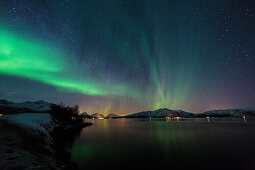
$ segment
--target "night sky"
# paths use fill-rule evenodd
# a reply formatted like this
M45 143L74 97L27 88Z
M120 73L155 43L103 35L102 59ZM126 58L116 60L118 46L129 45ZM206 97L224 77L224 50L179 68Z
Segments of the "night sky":
M241 108L255 108L255 0L36 0L0 0L0 98L17 102L41 100L57 103L63 102L69 105L79 104L80 110L90 113L98 112L105 114L112 113L126 114L146 110L152 110L160 108L179 109L196 113L214 109Z

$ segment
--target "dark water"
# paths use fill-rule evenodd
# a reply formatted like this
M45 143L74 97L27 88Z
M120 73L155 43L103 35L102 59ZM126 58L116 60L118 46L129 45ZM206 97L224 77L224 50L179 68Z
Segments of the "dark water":
M244 169L250 170L255 169L255 120L248 119L246 123L241 119L212 119L208 123L206 119L202 119L179 121L172 121L168 122L163 119L152 119L152 122L148 119L118 119L116 120L96 120L92 126L83 129L79 137L75 140L73 145L70 149L73 161L78 164L81 169L120 169L118 170L127 169L195 169Z

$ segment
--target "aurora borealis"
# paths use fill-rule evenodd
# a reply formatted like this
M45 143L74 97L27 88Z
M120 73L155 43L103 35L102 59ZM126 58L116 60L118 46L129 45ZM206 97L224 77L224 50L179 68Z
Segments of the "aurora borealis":
M80 110L90 113L98 112L105 114L112 113L126 114L146 110L152 110L164 107L171 109L180 109L192 112L201 112L212 109L243 108L255 107L255 5L252 0L242 1L216 0L198 1L176 0L172 1L158 0L85 0L42 1L22 0L1 0L0 8L0 98L16 101L37 100L41 99L56 103L63 102L70 105L79 104Z
M34 42L30 40L23 40L16 36L10 35L5 32L0 32L0 42L2 45L0 50L1 58L0 69L2 74L14 75L28 78L36 80L52 85L56 87L61 87L64 89L75 91L86 94L91 95L105 95L109 94L120 95L122 94L120 90L123 90L123 87L114 87L114 90L109 89L105 88L103 89L99 87L95 84L91 83L91 81L83 82L82 81L78 82L71 78L74 76L69 77L65 74L62 73L68 73L68 70L64 69L69 66L66 61L62 59L65 55L57 51L44 46Z

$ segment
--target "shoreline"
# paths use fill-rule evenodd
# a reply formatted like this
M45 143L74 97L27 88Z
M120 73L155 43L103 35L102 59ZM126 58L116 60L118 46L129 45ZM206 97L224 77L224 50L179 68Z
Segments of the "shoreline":
M29 121L25 122L21 125L8 119L4 117L0 118L0 169L4 170L13 169L24 169L28 168L33 169L78 169L77 165L71 162L71 154L66 150L66 146L71 145L75 136L81 131L83 127L90 126L90 123L81 123L68 129L64 129L56 123L55 119L50 116L51 122L47 124L41 124L37 122ZM11 118L17 116L16 114L8 116ZM38 113L33 113L32 112L33 116L38 116ZM30 127L31 125L26 126L28 122L34 126ZM35 126L35 122L39 124ZM46 112L41 114L47 114ZM43 130L47 129L47 131Z
M71 153L66 150L67 147L72 145L75 137L80 134L80 133L84 127L90 126L93 124L91 123L86 123L88 122L77 125L76 127L72 127L68 129L66 129L59 127L54 129L51 133L51 135L53 139L53 146L52 146L55 152L56 158L56 163L59 168L64 169L70 169L75 170L79 169L77 165L73 162L71 160Z

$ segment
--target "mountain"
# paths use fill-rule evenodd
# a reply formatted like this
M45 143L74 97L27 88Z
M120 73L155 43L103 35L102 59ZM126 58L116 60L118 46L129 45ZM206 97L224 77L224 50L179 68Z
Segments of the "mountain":
M104 119L105 118L104 115L97 113L95 113L91 115L92 118L99 119Z
M80 114L83 118L91 118L91 115L87 114L89 113L84 112Z
M163 109L159 109L154 111L146 111L140 112L125 116L127 118L149 118L147 117L162 118L167 116L184 117L194 117L195 115L195 114L187 112L180 110L170 110L166 108L161 108Z
M28 113L35 112L40 113L45 112L49 112L49 111L51 107L52 103L49 103L42 100L37 101L33 102L28 101L20 103L16 103L4 100L0 100L0 112L4 114L9 114L24 113Z
M242 117L243 115L248 116L255 116L255 108L247 109L235 109L217 110L205 111L207 112L197 114L186 112L182 110L171 110L166 108L162 108L154 111L146 111L140 112L125 116L124 117L129 118L146 118L150 117L157 118L163 118L167 116L178 117L192 118L199 117ZM18 103L0 99L0 113L3 114L7 114L28 113L46 113L50 111L51 107L54 104L40 100L32 102L29 101ZM118 115L111 113L105 117L101 114L97 113L90 115L85 112L80 114L86 118L94 118L98 119L103 118L115 118L122 117Z
M203 113L197 114L199 117L208 117L206 116L213 117L241 117L245 115L246 116L255 116L255 109L228 109L224 110L216 110L208 111Z
M196 114L187 112L180 110L170 110L166 108L162 108L164 109L160 109L153 111L146 111L140 112L125 116L127 118L146 118L150 117L157 118L163 118L167 116L174 117L197 118L202 117L241 117L245 115L246 116L255 116L255 109L233 109L219 110L215 110L207 111L203 113Z
M120 116L116 114L112 113L109 114L104 118L109 119L119 118Z

